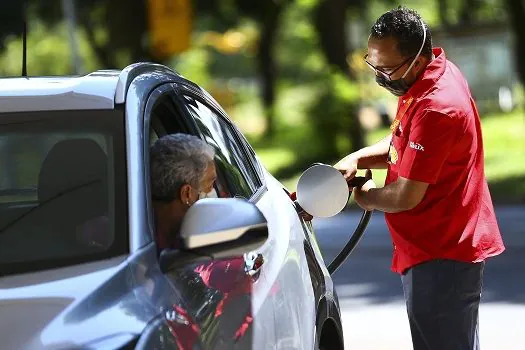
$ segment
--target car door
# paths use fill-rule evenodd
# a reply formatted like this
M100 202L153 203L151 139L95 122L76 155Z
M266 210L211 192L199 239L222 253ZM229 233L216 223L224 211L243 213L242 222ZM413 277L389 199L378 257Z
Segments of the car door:
M213 259L195 250L195 258L185 259L164 274L181 302L171 307L167 320L168 327L177 340L178 349L242 349L251 346L252 333L250 331L252 318L251 309L251 276L245 272L245 257L241 255L227 258ZM190 116L180 111L182 105L176 103L175 92L177 85L169 83L157 88L150 98L145 115L145 143L149 147L160 138L166 135L176 133L193 133L197 132L188 123ZM249 196L250 187L246 182L240 181L239 173L222 171L220 175L228 176L227 183L222 176L217 183L217 193L224 197ZM232 166L223 162L221 154L217 159L217 163L227 168ZM148 203L149 220L153 223L152 204ZM145 166L149 169L149 157L146 157Z
M238 129L233 126L236 130L236 135L244 147L250 161L260 177L266 178L266 185L268 192L267 201L260 200L260 209L267 211L273 210L277 222L282 223L279 227L282 231L289 227L288 255L296 258L287 259L280 272L278 281L285 287L277 290L275 294L279 306L275 307L276 312L278 348L294 348L309 349L315 336L316 315L319 311L317 308L321 299L326 292L325 283L325 276L329 275L325 266L319 263L322 259L320 251L314 248L317 244L310 223L305 221L298 215L288 190L281 185L271 174L267 173L250 144Z
M194 118L203 138L217 149L227 158L228 165L220 167L228 179L237 178L243 180L251 191L242 192L246 186L236 186L240 191L233 191L232 195L240 195L255 203L265 216L269 225L269 240L256 254L262 254L265 262L261 268L260 275L254 286L253 294L254 334L254 349L280 348L307 349L313 348L315 316L315 302L310 277L304 252L304 232L300 221L288 196L277 181L263 172L258 163L242 144L237 130L219 110L206 100L190 93L183 93L182 98L186 107Z
M261 209L258 204L266 191L265 187L260 179L255 179L241 147L236 143L235 139L228 134L228 130L218 111L200 96L186 92L180 94L182 103L195 121L198 131L203 139L215 148L217 156L216 163L218 176L217 185L221 197L242 197L254 203ZM246 252L253 257L260 253L264 261L253 284L251 305L253 317L253 349L273 349L276 343L275 332L275 317L273 306L272 294L277 286L276 282L279 269L279 260L278 255L283 253L275 248L277 241L275 236L270 235L268 241L256 252Z

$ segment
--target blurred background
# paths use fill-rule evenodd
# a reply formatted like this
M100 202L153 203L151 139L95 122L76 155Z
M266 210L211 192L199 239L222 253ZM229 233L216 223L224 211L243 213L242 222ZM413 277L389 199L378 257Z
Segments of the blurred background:
M291 190L295 189L299 174L313 162L333 163L348 153L383 138L396 111L396 98L378 86L363 59L370 27L381 14L400 5L416 9L432 29L434 45L445 48L448 58L457 64L466 76L481 113L484 138L486 172L507 251L487 264L481 308L481 333L483 349L522 349L525 338L520 321L525 313L525 290L523 276L525 268L525 94L525 2L520 0L409 0L401 2L388 0L47 0L2 0L0 6L0 76L21 76L23 22L28 20L27 65L29 75L83 75L99 69L123 68L136 61L154 61L168 65L206 89L217 99L253 145L266 167ZM382 213L374 213L363 240L347 262L334 276L340 298L346 344L350 349L410 349L410 335L399 277L389 271L392 246ZM333 218L313 221L326 263L338 253L359 220L359 211L349 210ZM385 171L376 171L373 176L378 184L384 183Z
M23 22L27 18L28 40L28 75L86 74L98 69L122 68L135 61L153 61L166 64L205 88L222 104L232 119L246 135L269 170L293 190L300 172L314 161L332 163L353 150L376 141L386 135L389 123L395 114L396 98L376 85L373 74L363 61L369 29L377 17L390 9L402 5L416 9L431 27L435 46L444 47L448 57L461 68L468 80L483 118L487 176L496 204L525 203L525 120L523 116L525 67L520 57L525 57L525 4L520 0L412 0L401 2L386 0L269 0L259 1L237 0L47 0L12 1L0 2L0 74L4 76L21 75ZM381 184L386 173L379 171L374 176Z

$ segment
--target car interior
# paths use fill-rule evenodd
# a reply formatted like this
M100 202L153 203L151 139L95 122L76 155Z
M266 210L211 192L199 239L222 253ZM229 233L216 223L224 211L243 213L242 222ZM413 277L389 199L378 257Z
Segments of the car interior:
M83 256L108 250L113 243L114 233L110 212L110 178L112 174L108 170L108 156L100 144L101 137L96 141L88 135L64 133L33 133L32 138L40 138L43 142L19 146L13 157L17 183L24 179L35 184L31 190L18 191L26 196L18 194L16 189L27 185L12 183L11 188L12 196L2 196L0 190L0 265L19 262L41 261ZM9 136L16 139L16 133Z

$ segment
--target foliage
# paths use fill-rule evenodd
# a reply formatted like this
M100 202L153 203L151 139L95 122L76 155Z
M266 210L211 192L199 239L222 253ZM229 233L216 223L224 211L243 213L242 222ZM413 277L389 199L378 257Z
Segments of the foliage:
M340 71L335 71L330 74L318 85L318 93L316 101L308 111L309 121L312 125L316 136L323 146L317 156L322 159L335 159L348 153L355 148L348 144L342 149L338 149L339 140L349 140L349 132L353 122L352 113L357 114L359 94L357 84L350 82Z
M52 27L44 25L41 21L35 20L28 24L29 31L27 43L27 70L29 75L70 75L73 71L71 60L71 52L69 48L67 28L63 23ZM22 60L22 42L18 36L10 36L5 39L4 44L5 49L0 56L0 74L3 76L18 76L21 74ZM84 70L89 71L97 70L99 66L96 58L82 31L78 31L79 43L79 52L84 63Z
M319 80L326 76L328 69L324 58L318 44L318 37L315 31L311 18L312 12L317 1L315 0L297 0L294 4L286 9L283 15L283 22L277 45L278 49L276 53L281 72L280 77L283 80L287 80L295 82L299 81L308 84Z

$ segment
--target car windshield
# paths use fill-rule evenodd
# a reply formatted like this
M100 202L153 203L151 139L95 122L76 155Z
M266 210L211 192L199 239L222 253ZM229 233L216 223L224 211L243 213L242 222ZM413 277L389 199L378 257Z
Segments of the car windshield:
M0 114L0 275L15 274L65 266L101 259L125 253L128 248L126 197L126 180L124 118L122 111L54 111Z

